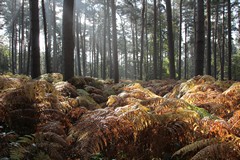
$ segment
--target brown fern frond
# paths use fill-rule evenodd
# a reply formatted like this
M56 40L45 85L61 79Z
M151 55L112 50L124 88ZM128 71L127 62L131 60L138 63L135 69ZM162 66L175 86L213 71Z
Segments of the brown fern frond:
M219 143L210 145L201 150L190 159L193 160L206 160L204 159L212 160L219 159L226 160L224 159L233 160L238 160L240 157L240 155L238 151L232 143L224 142L223 143Z
M67 97L76 98L78 96L79 96L75 87L76 86L74 86L71 84L67 82L59 82L54 85L56 90L63 96Z
M59 73L47 73L49 74L44 74L39 77L38 79L40 80L44 80L50 83L54 83L53 84L63 81L63 75Z
M185 146L179 150L175 152L172 156L172 159L188 159L190 157L194 156L197 152L206 147L212 144L214 144L220 141L216 138L211 138L209 139L205 139L197 141L194 142L190 144Z

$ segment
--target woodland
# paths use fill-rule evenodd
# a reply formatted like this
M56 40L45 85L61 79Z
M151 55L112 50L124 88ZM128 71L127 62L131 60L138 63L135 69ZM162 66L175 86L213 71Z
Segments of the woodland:
M240 0L96 0L0 0L0 160L110 160L114 159L121 160L222 160L240 160L240 46Z

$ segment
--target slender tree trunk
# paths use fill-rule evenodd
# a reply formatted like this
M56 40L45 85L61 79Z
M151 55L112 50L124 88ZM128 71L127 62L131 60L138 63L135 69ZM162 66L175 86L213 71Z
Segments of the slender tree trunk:
M63 9L63 46L64 64L64 80L67 80L73 77L74 75L74 41L73 22L73 14L74 0L64 0Z
M157 79L157 74L158 76L157 71L158 71L157 66L157 57L158 53L157 48L157 15L158 17L157 12L157 2L158 1L154 0L154 29L153 33L154 33L153 37L154 35L153 40L153 47L154 47L153 51L154 49L153 54L153 73L154 71L153 75L153 79Z
M128 64L127 51L127 43L125 29L124 24L122 18L121 20L121 24L122 32L124 47L124 78L127 79Z
M12 22L12 43L11 41L12 49L12 74L15 74L15 67L16 69L15 65L16 67L15 54L16 54L15 49L16 48L15 43L15 37L16 23L14 18L13 18ZM16 0L13 0L12 3L12 11L13 17L14 17L15 17L16 3Z
M54 72L58 72L58 64L57 49L57 37L56 33L57 35L56 30L57 30L56 19L56 0L53 0L53 70Z
M182 39L182 0L180 0L180 15L179 30L179 54L178 65L179 63L178 68L178 78L180 81L181 77L181 63L182 59L181 61L182 51L181 49L182 45L181 47Z
M114 70L114 83L118 83L119 81L119 77L118 62L118 58L117 43L117 37L116 22L116 7L115 0L112 0L111 6L112 12L112 31L113 29L112 33L113 35L112 34L113 41L112 45L113 49L113 60L114 68L113 66Z
M43 16L44 30L45 47L45 57L46 71L47 73L51 73L50 56L48 45L48 36L47 25L46 14L45 9L45 5L44 0L40 1L42 2L42 12Z
M218 14L219 15L218 11L219 7L219 1L217 1L215 15L216 13L215 17L216 16L215 18L214 31L215 29L214 34L214 46L213 51L214 49L213 53L214 51L214 78L217 78L217 45L218 29L218 16L219 18Z
M135 63L136 59L136 55L135 51L136 53L135 39L134 24L131 20L131 24L132 38L132 47L133 61L133 78L136 79L136 61Z
M107 34L108 36L108 49L109 65L109 76L111 80L113 77L113 71L112 56L112 49L111 34L111 22L110 13L111 15L110 10L110 3L112 3L111 0L107 0L107 8L108 18L107 16L108 20Z
M195 59L195 75L203 75L204 61L204 34L204 1L202 0L197 0L197 18L197 34L196 45L197 47Z
M22 74L23 72L23 58L25 47L25 36L24 32L25 34L25 28L24 30L25 25L23 24L25 24L24 19L25 19L24 8L24 0L22 0L22 26L21 35L22 33L21 41L21 45L19 57L19 73Z
M185 79L189 78L187 77L188 71L188 64L187 66L188 62L187 64L188 59L187 52L188 51L187 44L187 40L188 28L186 22L185 25L185 53L184 68L184 79Z
M103 28L104 26L103 31L103 63L102 76L105 81L106 77L106 68L107 70L106 65L106 40L107 24L107 6L106 2L107 4L106 0L104 0L104 24Z
M38 0L33 0L35 1L30 0L31 19L31 21L32 39L31 37L32 41L31 45L32 49L31 51L32 51L31 57L32 61L31 66L31 74L32 78L36 78L40 76L40 55L39 38L39 15Z
M142 0L142 24L141 39L141 48L140 63L140 80L144 79L143 78L143 64L144 50L144 34L145 20L145 0Z
M166 4L167 16L167 20L168 36L168 53L169 63L170 73L170 77L171 79L175 79L175 68L174 51L174 43L173 39L172 22L172 13L171 4L171 0L166 0Z
M224 78L224 68L225 64L224 66L225 60L225 19L224 21L225 15L225 0L224 0L223 7L223 14L222 18L223 16L222 29L222 52L220 60L221 58L221 80L225 79Z
M79 12L81 11L77 10L76 23L76 44L77 42L76 46L77 54L76 53L77 59L78 64L77 62L78 66L78 75L82 76L80 75L82 75L81 72L82 72L81 69L80 53L80 35L79 37L80 32L79 34L80 30L79 32L80 26L82 24L79 24L79 18L81 19L80 15L79 17Z
M232 37L231 30L232 32L231 25L231 2L232 1L228 0L228 80L231 80L232 78Z
M82 68L83 72L83 76L86 76L86 71L87 73L86 68L86 38L85 40L86 34L86 17L85 15L84 20L83 35L81 36L82 38L81 37L82 51L82 64L83 70Z
M206 74L211 75L211 3L210 5L211 1L212 0L207 0L207 20L208 24L207 29L207 61Z

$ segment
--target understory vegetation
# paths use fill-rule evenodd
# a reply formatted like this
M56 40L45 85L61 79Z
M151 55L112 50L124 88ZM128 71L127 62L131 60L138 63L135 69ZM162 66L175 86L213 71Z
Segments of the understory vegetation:
M66 82L60 73L44 74L36 80L20 75L0 75L0 159L24 160L28 159L37 160L53 160L124 159L148 160L155 159L196 160L225 159L236 160L240 158L240 82L232 81L219 81L210 76L197 76L186 81L166 80L136 81L124 80L119 83L115 84L110 80L101 80L88 77L75 77Z

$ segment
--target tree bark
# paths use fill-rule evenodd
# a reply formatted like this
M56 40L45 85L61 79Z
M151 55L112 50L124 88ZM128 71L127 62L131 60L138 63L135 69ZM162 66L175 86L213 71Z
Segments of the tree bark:
M145 0L142 0L142 24L141 28L142 26L141 35L141 48L140 63L140 80L144 79L143 78L143 64L144 50L144 33L145 19Z
M196 33L197 31L196 40L196 46L197 46L195 54L195 75L203 75L204 61L204 38L205 40L204 33L204 1L202 0L197 0L197 20Z
M33 0L35 1L30 0L29 3L30 3L31 21L32 39L31 48L32 46L31 52L32 50L31 59L31 74L32 78L36 78L40 76L40 55L39 38L39 31L40 33L39 26L39 15L38 0Z
M174 43L173 39L172 22L172 13L171 4L171 0L166 0L166 4L167 16L167 21L168 37L168 55L169 63L170 75L170 79L175 79L175 68L174 51Z
M215 17L216 15L215 19L214 30L215 30L214 33L214 45L213 49L214 55L214 78L217 78L217 45L218 29L218 19L219 15L218 11L219 7L219 1L217 1L216 8L215 13L216 11L215 15L216 13Z
M154 71L153 75L153 79L157 79L157 74L158 76L157 71L158 73L157 64L158 61L157 60L158 55L157 57L158 53L157 48L157 33L156 35L157 29L157 15L158 17L157 12L157 2L158 1L154 0L154 29L153 33L154 33L153 37L154 35L153 40L153 45L154 49L152 50L154 50L153 55L153 73Z
M223 7L223 13L222 18L223 16L222 27L222 50L220 58L221 62L220 61L221 65L221 80L224 80L224 69L225 63L224 65L225 61L225 19L224 21L225 15L225 0L224 0Z
M181 77L181 63L182 65L181 61L182 62L181 58L182 54L182 48L181 50L182 45L181 47L182 39L182 0L180 0L180 14L179 12L180 16L179 29L179 53L178 57L179 55L178 64L178 78L180 81Z
M231 25L231 2L232 1L228 0L228 80L231 80L232 78L232 37L231 30L232 32Z
M42 12L43 16L44 30L45 47L45 57L46 71L47 73L51 73L51 69L50 56L48 45L48 36L47 25L46 14L45 9L45 5L44 0L40 1L42 2Z
M210 5L211 1L209 0L207 0L207 25L208 23L207 28L207 60L206 73L207 75L211 75L211 3Z
M112 45L113 49L113 60L114 68L113 66L114 70L114 83L118 83L119 81L119 77L118 62L118 58L117 43L117 37L116 22L116 7L115 0L112 0L111 6L112 12L112 32L113 36L112 34L113 41Z
M73 77L74 75L74 41L73 22L73 14L74 0L64 0L63 9L63 46L64 64L64 80L67 80Z

